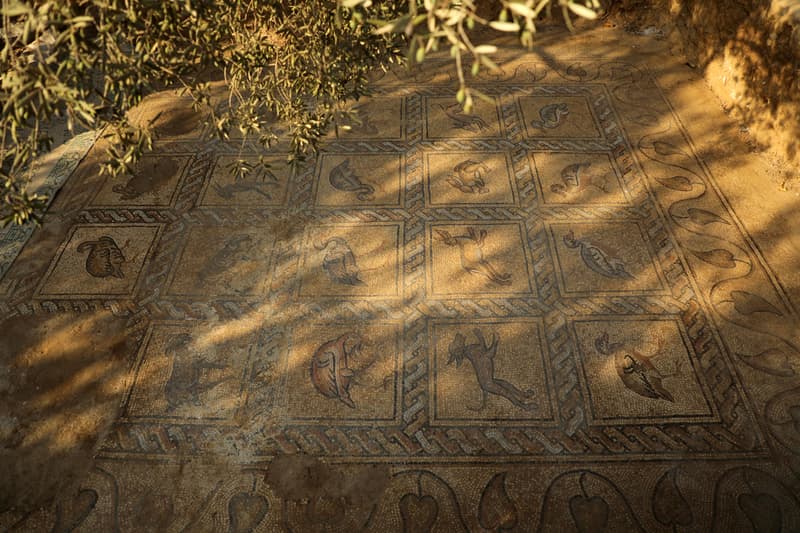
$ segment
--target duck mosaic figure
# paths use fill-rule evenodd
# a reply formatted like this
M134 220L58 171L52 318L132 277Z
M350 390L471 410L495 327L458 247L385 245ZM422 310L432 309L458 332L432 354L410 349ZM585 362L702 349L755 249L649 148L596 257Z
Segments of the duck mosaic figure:
M625 387L639 395L647 398L663 400L674 403L674 398L672 393L664 387L663 380L678 374L680 367L676 364L675 372L667 375L663 374L653 365L652 360L659 356L663 347L663 340L659 339L659 344L654 354L647 356L635 350L627 350L619 343L609 343L609 334L605 332L595 340L595 347L601 355L613 356L615 369Z
M479 116L472 114L468 114L463 111L460 104L456 103L445 106L442 103L437 105L451 121L453 127L473 132L479 132L489 128L486 122Z
M580 250L580 255L584 263L593 271L606 277L613 278L628 279L632 279L635 277L627 271L625 265L622 260L613 256L609 253L596 245L592 244L586 240L576 239L573 231L571 231L563 237L564 244L569 248Z
M348 158L337 165L329 172L329 182L333 188L339 191L354 193L359 200L364 201L370 201L374 199L375 188L371 185L363 181L350 167L350 159Z
M533 120L531 123L532 127L536 129L554 129L561 125L566 117L569 115L569 109L566 103L561 102L545 105L539 111L540 120Z

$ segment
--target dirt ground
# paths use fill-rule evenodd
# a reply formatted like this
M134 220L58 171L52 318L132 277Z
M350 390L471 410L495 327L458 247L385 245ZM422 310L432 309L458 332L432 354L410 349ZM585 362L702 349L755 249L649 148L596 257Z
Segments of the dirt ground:
M545 26L534 52L512 50L501 57L502 72L481 74L474 84L493 99L466 115L453 105L454 74L446 58L431 57L420 70L376 74L373 97L359 102L360 125L326 141L319 158L294 174L283 164L286 144L275 146L270 171L249 182L233 181L227 162L262 155L242 143L212 140L184 100L167 93L147 99L142 116L161 114L159 144L132 174L112 183L98 173L104 146L96 145L60 191L44 221L0 283L0 473L0 530L19 531L800 531L800 214L797 193L780 189L786 179L724 110L698 70L672 52L669 38L632 34L607 22L565 38L563 31Z
M701 73L727 113L739 123L749 145L769 158L785 189L800 188L800 4L792 0L742 0L722 2L710 2L703 0L619 0L612 3L608 23L620 25L627 31L668 41L672 54L686 59L687 64Z

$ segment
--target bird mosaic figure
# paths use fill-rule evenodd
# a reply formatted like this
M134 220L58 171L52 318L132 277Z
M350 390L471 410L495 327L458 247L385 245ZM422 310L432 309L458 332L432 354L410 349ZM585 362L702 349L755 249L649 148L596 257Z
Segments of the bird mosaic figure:
M467 272L485 277L492 282L499 285L510 285L512 281L512 273L504 273L499 271L486 259L483 248L487 234L487 230L477 230L473 227L467 227L467 235L459 235L453 236L445 230L435 230L439 240L448 246L457 246L459 250L461 265Z
M236 263L242 259L242 253L252 248L253 244L253 239L250 235L244 234L235 235L227 239L221 248L208 259L198 274L198 281L202 283L207 278L218 276L223 274L236 265Z
M355 256L351 248L346 240L340 237L333 237L321 243L315 243L313 247L323 252L322 263L322 267L331 281L338 284L349 285L353 286L365 283L360 278L360 270L357 264Z
M637 394L647 398L663 400L674 403L674 395L662 385L664 380L679 374L679 365L677 362L673 374L664 374L655 367L652 360L660 356L663 348L663 339L659 339L658 347L652 355L647 356L635 350L626 350L621 343L609 343L609 333L605 332L595 340L595 347L600 354L608 356L613 356L615 369L625 387Z
M531 123L532 127L536 129L554 129L561 125L566 117L569 115L569 109L566 103L561 102L546 105L539 109L540 120L533 120Z
M310 379L316 390L325 397L339 400L350 408L357 408L351 397L349 389L355 374L353 370L348 367L348 359L356 357L362 346L362 340L360 336L354 333L346 333L336 339L325 342L317 349L313 355L310 367Z
M471 160L465 160L455 166L453 169L454 174L446 178L447 183L464 193L471 194L486 194L490 191L482 175L488 172L488 167L484 164Z
M85 263L85 270L93 277L102 278L112 277L117 278L124 278L122 267L126 260L125 256L120 248L112 237L105 235L94 241L85 241L80 243L77 248L77 253L89 252Z
M354 193L359 200L364 201L370 201L374 199L374 194L375 190L374 186L364 182L350 167L350 159L348 158L332 168L329 174L329 182L334 189L344 192Z
M582 260L591 270L601 275L609 278L628 279L632 279L635 277L627 271L625 265L622 260L613 256L608 252L599 247L585 240L575 238L573 230L563 237L563 241L568 248L579 249Z
M466 114L458 103L448 105L438 104L439 107L451 121L452 127L472 132L479 132L489 128L487 124L480 116L472 114Z
M563 168L560 174L561 178L561 183L555 183L551 185L550 190L554 193L564 196L571 194L579 193L587 188L592 187L602 192L607 193L607 181L604 176L586 176L584 171L590 167L592 163L586 162L577 163L569 165Z
M480 406L476 408L468 407L472 410L479 410L484 408L489 394L497 395L506 399L514 405L524 410L534 411L537 407L533 400L533 390L523 391L509 382L495 377L494 360L497 353L499 338L496 334L492 332L492 342L488 344L480 329L475 328L473 332L478 342L467 344L464 334L457 333L448 348L449 356L447 364L455 363L459 368L464 359L468 360L472 366L482 393Z

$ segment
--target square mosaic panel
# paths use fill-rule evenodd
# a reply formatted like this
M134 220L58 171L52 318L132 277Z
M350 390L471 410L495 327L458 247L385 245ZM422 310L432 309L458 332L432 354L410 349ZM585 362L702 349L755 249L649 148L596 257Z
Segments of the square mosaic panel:
M207 297L244 297L262 294L266 291L269 282L270 264L274 240L269 227L200 226L191 229L181 250L171 269L168 284L167 295L172 296Z
M484 319L471 321L435 321L430 325L431 411L431 425L457 425L473 424L478 427L499 422L523 421L529 425L553 420L554 413L549 394L546 346L543 340L543 325L539 319Z
M466 152L434 152L425 154L425 179L426 201L429 206L468 205L512 205L516 203L515 173L509 154L505 152Z
M673 319L646 317L627 317L623 320L599 319L573 321L573 329L578 340L580 364L591 407L593 424L648 423L687 420L697 421L708 420L716 421L713 404L708 397L708 386L703 382L702 369L699 374L697 357L679 322Z
M133 295L141 273L156 243L162 227L155 225L128 225L100 226L80 225L74 227L58 250L37 291L37 296L49 298L74 298L100 296L116 297Z
M163 207L173 205L182 176L192 156L149 154L145 154L135 166L132 175L128 174L117 177L108 177L98 191L91 204L95 206L126 206L149 207Z
M356 207L360 206L379 207L402 207L404 194L403 167L403 157L399 154L322 154L317 169L317 176L315 190L315 205L322 207Z
M427 233L429 252L428 292L431 297L467 298L477 296L516 295L532 295L536 293L531 278L524 228L520 224L508 223L472 224L463 222L456 224L429 224Z
M520 96L517 101L523 121L526 136L530 138L552 138L593 139L602 137L587 96L571 96L563 95L543 96Z
M178 323L158 323L148 330L138 357L129 395L124 406L124 415L130 419L150 419L231 420L244 403L251 358L257 354L257 333L248 330L244 336L224 337L222 328L210 326L199 327ZM224 331L230 335L230 327Z
M399 374L402 363L402 324L395 322L372 321L343 323L309 323L293 329L291 346L285 365L285 414L294 421L309 423L325 421L336 423L394 423L399 413Z
M536 170L541 196L544 204L562 205L631 205L613 157L607 153L551 153L530 153L531 163Z
M400 97L386 97L378 96L373 98L363 99L352 107L358 120L344 120L340 126L338 133L339 138L343 140L377 139L384 140L401 140L405 137L404 110L404 99Z
M252 171L238 180L231 166L241 159L237 156L218 156L216 160L201 195L199 205L206 207L225 207L240 206L244 207L281 206L287 202L291 171L284 156L265 157L269 168L259 167L259 158L250 156L242 159L254 167Z
M426 139L434 140L456 138L472 139L485 138L498 138L503 136L499 112L497 103L492 104L481 99L476 99L473 110L469 113L464 112L461 104L455 102L452 96L442 97L428 97L424 99L425 111L424 134Z
M560 286L565 294L641 293L664 291L663 276L641 228L636 223L620 222L583 222L579 223L548 225L555 252L554 259L558 262Z
M299 295L303 298L331 297L344 298L393 299L402 297L402 253L399 247L402 240L402 225L393 223L358 225L341 224L313 226L307 230L304 242L299 278Z

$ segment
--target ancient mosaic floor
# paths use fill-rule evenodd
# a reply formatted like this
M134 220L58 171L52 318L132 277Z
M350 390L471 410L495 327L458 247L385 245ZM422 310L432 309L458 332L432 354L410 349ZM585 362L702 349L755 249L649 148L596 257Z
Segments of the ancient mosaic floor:
M797 495L800 445L800 382L796 374L800 336L795 308L698 153L685 125L645 66L622 61L558 60L526 55L506 58L501 74L482 76L478 88L491 97L466 115L452 100L451 68L431 60L424 71L384 75L375 81L375 96L359 103L360 122L327 141L319 159L291 175L276 147L271 170L235 183L227 169L242 145L212 141L186 111L168 111L165 138L130 177L107 183L79 169L53 207L63 224L41 239L52 244L48 257L17 261L0 284L2 313L34 317L104 308L126 318L128 346L118 418L105 433L88 476L53 508L20 521L19 529L102 531L707 531L799 531L800 505Z

